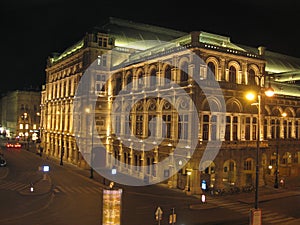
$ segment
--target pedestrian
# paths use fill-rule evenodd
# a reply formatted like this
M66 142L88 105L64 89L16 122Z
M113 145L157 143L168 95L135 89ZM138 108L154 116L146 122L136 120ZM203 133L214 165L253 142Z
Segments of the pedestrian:
M61 152L61 156L60 165L63 165L63 161L64 151L64 147L62 147Z
M44 147L40 146L40 157L42 157L43 149L43 148Z

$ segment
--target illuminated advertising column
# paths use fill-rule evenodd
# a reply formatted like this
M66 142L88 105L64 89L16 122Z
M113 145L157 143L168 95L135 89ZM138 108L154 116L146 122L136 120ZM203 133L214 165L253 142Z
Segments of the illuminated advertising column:
M121 203L122 189L115 190L111 189L110 190L106 189L104 189L103 192L103 212L102 225L120 225L121 223Z

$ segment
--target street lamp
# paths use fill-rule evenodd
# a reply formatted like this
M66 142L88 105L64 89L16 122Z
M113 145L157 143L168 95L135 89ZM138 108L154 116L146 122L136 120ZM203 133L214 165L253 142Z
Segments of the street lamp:
M250 104L253 105L257 105L258 109L257 122L258 126L257 124L256 144L256 159L255 182L255 196L254 207L256 211L258 208L258 198L259 178L259 162L260 142L261 122L261 97L262 93L261 80L263 76L256 76L258 77L258 81L259 87L257 94L257 103ZM269 86L265 91L265 95L268 97L272 97L274 94L274 90ZM253 93L247 93L246 98L249 100L254 100L255 96L255 94Z
M93 119L91 120L92 124L92 131L91 136L92 134L91 146L91 150L90 165L91 163L90 168L90 178L92 179L94 178L93 171L94 173L93 166L93 148L94 136L93 138L94 134L94 121ZM85 110L87 114L90 114L90 108L86 108Z

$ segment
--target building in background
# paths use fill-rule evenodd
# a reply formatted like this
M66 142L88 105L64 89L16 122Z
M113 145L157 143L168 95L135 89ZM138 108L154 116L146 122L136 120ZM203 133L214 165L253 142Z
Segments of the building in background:
M40 116L40 110L41 92L38 90L29 90L27 91L17 90L15 91L8 92L2 96L1 101L1 122L3 130L8 138L16 138L22 141L35 140L39 138Z
M254 185L255 179L255 166L257 142L259 136L260 153L260 184L273 184L275 177L275 168L279 169L281 177L294 177L300 175L300 125L300 93L298 84L300 79L300 59L270 51L263 47L253 47L231 42L230 37L204 32L196 32L186 33L165 28L113 18L109 18L109 22L86 33L81 40L61 53L48 58L46 70L46 83L43 88L41 102L41 129L42 141L49 155L71 162L79 166L88 168L89 166L79 150L76 141L76 135L83 136L90 131L89 114L73 115L74 99L78 85L87 68L93 63L98 61L99 71L93 71L97 74L87 87L99 96L95 105L96 117L96 129L107 149L107 154L112 155L115 160L105 161L108 167L141 179L156 180L158 175L156 164L168 156L173 155L175 148L181 148L186 162L172 162L168 171L162 171L168 175L177 163L184 163L184 167L165 181L173 188L185 189L195 193L201 192L201 184L203 180L211 187L229 189L235 186L242 187ZM261 113L258 118L258 108L245 99L246 90L254 89L258 92L266 89L271 86L275 91L275 96L268 98L262 94ZM203 170L199 170L199 164L205 151L219 141L223 143L215 159ZM190 117L186 102L191 100L196 105L199 121L199 133L193 133L194 120ZM133 104L129 117L125 117L128 101L151 95L151 93L159 94L175 101L177 105L172 105L168 100L157 97L147 97ZM146 140L150 133L156 138L163 137L163 142L153 146L152 151L146 151L145 146L154 145ZM125 100L115 112L113 121L111 114L113 103L119 96ZM197 77L207 89L205 95L190 77ZM152 128L150 122L154 118L161 118L165 125ZM212 80L217 81L222 91L222 96L217 95ZM197 146L193 154L190 153L191 140L196 140ZM176 107L184 111L186 115L179 119ZM74 126L81 127L79 135L74 133ZM184 94L177 92L176 85L184 90ZM120 140L126 140L133 143L126 145ZM86 148L91 148L91 143L86 142ZM204 63L199 63L196 58L201 58ZM220 101L224 96L225 106ZM109 74L112 78L105 82ZM151 43L144 40L156 40ZM190 97L186 100L185 93ZM138 141L130 137L137 137ZM79 124L82 120L87 122Z

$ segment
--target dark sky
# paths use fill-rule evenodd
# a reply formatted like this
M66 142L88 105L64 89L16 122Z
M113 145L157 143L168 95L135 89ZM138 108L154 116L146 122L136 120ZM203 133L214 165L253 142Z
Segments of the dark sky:
M198 30L229 36L232 42L248 45L255 47L262 45L268 49L297 57L300 57L300 1L294 0L277 1L273 0L248 1L244 0L182 1L140 1L140 3L124 1L100 0L85 0L81 1L71 0L8 0L0 2L1 44L1 73L0 92L4 92L24 88L40 86L45 83L45 66L47 57L53 52L61 52L79 40L89 28L102 23L110 16L117 17L134 21L171 28L187 32Z

